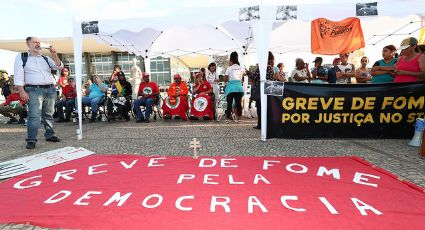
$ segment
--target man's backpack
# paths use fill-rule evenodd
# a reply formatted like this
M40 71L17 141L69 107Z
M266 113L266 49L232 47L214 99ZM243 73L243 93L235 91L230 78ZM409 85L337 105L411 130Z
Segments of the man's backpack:
M23 62L22 67L24 68L27 62L28 58L28 52L25 52L21 53L22 64ZM40 56L45 60L48 65L51 70L53 68L51 67L47 57L43 55Z

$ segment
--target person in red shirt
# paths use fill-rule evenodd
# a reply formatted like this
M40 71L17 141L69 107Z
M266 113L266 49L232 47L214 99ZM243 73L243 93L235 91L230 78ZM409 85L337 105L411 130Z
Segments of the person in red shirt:
M17 89L12 86L8 86L11 88L11 94L7 97L5 102L1 104L0 105L0 114L6 117L8 117L11 119L6 123L11 124L17 122L19 123L17 124L24 124L25 122L24 118L25 116L25 101L21 99L20 95ZM13 116L14 113L18 114L20 118L19 121Z
M158 85L154 82L150 82L149 78L149 74L145 72L145 73L142 74L142 81L139 86L138 93L138 99L134 101L133 106L134 104L134 110L136 114L136 123L144 122L148 123L149 122L149 118L152 111L152 106L156 99L156 98L159 94L159 90ZM145 114L143 115L141 110L141 106L145 106Z
M191 114L190 118L191 120L195 120L201 118L202 116L204 120L209 120L214 117L213 116L213 101L211 95L212 91L213 91L210 83L205 80L204 81L203 74L198 73L195 78L195 81L194 92L196 95L195 99L193 101L191 109Z
M399 49L404 54L399 57L397 62L395 66L395 74L394 82L399 83L406 82L410 82L425 81L425 55L418 53L418 41L415 37L410 37L403 40L401 44Z
M187 95L189 90L185 82L181 81L181 76L178 74L174 74L174 80L175 82L171 84L167 91L168 97L164 101L162 108L164 117L164 119L171 119L174 115L174 119L182 119L186 121L187 119L186 111L188 111Z
M58 80L57 85L58 87L62 89L68 84L67 79L68 81L69 69L66 67L64 67L61 72L61 74Z
M70 121L71 114L73 110L75 102L76 94L76 84L74 78L69 77L67 81L68 81L68 84L63 87L65 88L62 88L62 92L61 99L56 103L56 107L59 118L59 122L65 122ZM66 110L64 114L64 106Z

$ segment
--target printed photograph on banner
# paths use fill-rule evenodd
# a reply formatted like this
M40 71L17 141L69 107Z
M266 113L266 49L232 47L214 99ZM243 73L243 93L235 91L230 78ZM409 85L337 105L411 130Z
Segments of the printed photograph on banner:
M377 2L373 2L371 3L357 3L356 6L356 16L374 16L378 15Z
M288 5L286 6L278 6L277 9L276 16L276 20L296 20L297 18L297 6L295 5Z
M284 90L284 83L279 81L266 81L264 85L264 94L268 95L277 96L283 96Z
M82 22L81 24L82 30L82 34L94 34L99 33L98 21L91 21L87 22Z
M240 22L244 21L248 21L259 20L260 18L259 10L259 6L258 5L256 6L247 7L243 8L240 8L239 13L239 20Z

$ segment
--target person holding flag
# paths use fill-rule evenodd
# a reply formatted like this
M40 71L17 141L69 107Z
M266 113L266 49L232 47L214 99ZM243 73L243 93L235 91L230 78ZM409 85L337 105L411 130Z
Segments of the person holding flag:
M131 103L130 103L132 95L132 85L126 79L125 75L123 71L119 71L117 75L118 79L113 81L111 87L112 85L111 97L113 98L108 99L107 105L108 109L108 116L113 117L113 118L117 115L121 115L125 120L130 121L129 112L131 109Z

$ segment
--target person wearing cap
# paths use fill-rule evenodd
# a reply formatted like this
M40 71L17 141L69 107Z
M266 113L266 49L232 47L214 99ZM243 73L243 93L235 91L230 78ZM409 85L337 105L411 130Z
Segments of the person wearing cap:
M349 53L345 53L339 55L341 62L336 68L336 83L339 84L350 84L348 83L354 84L356 83L355 78L355 68L353 64L349 63L348 64Z
M399 48L403 52L403 56L400 56L396 64L394 82L408 82L425 81L425 56L417 52L418 50L418 43L417 39L413 37L410 37L403 40Z
M182 119L186 121L187 117L186 113L188 110L187 95L189 90L185 82L181 81L181 76L178 74L174 74L174 82L169 87L167 91L168 97L165 99L162 107L164 119L170 119L174 116L174 119Z
M156 99L159 94L159 89L158 85L154 82L151 82L149 78L151 76L147 73L145 71L142 75L142 81L139 86L138 91L138 97L139 98L134 101L134 109L136 116L136 123L144 122L148 123L149 122L149 118L152 111L152 106ZM145 114L143 115L141 110L141 106L145 106Z
M323 60L323 58L321 57L316 57L313 63L315 63L313 68L312 73L313 78L312 83L328 83L328 70L322 66Z
M61 99L56 103L56 107L59 119L58 123L59 122L66 122L70 121L71 114L73 110L75 102L76 95L76 84L74 78L70 77L67 80L68 83L62 88L62 92ZM65 106L65 114L63 110L63 109Z
M191 120L196 120L202 117L205 120L211 120L213 117L213 101L211 96L213 92L212 86L211 86L209 82L203 79L203 75L199 73L195 75L195 80L194 93L197 96L193 99L192 104L190 115Z
M371 82L374 83L384 83L393 82L394 80L395 72L394 72L397 59L395 56L397 49L394 45L388 45L383 48L382 53L383 59L380 60L375 62L371 70L372 79Z

